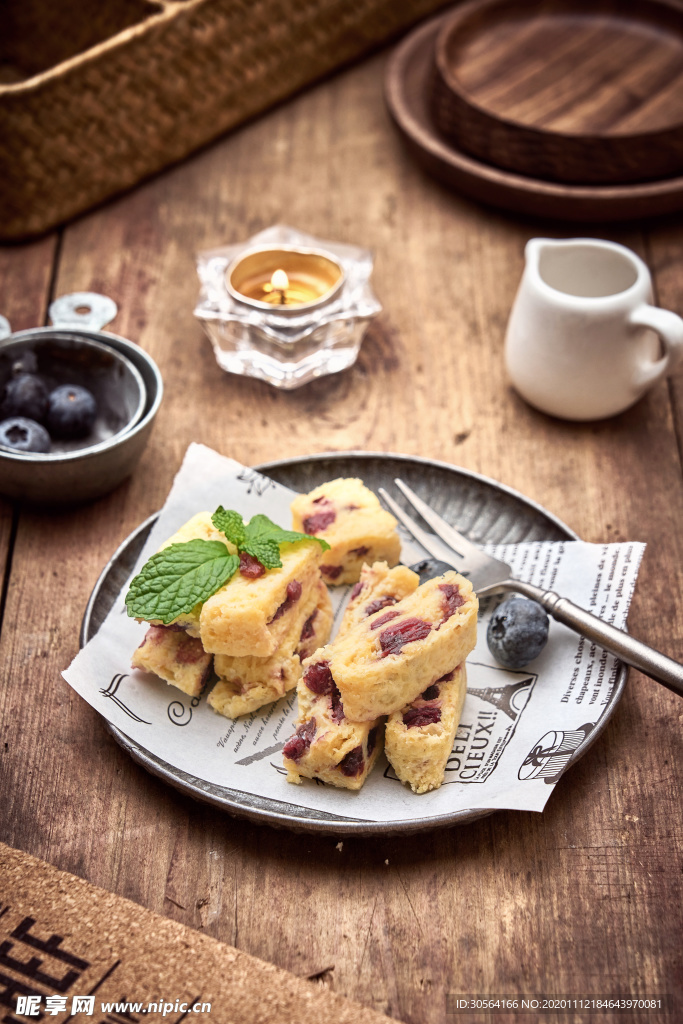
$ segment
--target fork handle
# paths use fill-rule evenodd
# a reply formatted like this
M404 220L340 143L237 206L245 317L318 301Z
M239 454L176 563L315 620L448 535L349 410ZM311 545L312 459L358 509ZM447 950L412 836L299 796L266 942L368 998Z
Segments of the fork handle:
M555 619L615 655L625 663L637 669L679 695L683 697L683 666L677 662L601 619L553 591L545 591L531 584L516 580L507 582L505 590L514 590L538 602Z

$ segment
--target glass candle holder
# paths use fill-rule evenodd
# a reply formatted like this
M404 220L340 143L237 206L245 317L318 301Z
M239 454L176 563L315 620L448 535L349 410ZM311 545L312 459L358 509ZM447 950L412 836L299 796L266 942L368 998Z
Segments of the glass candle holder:
M197 267L202 289L195 313L209 335L219 367L229 372L257 378L283 389L295 389L323 375L342 371L355 363L365 329L381 308L369 284L374 260L368 250L320 240L285 226L276 226L260 233L242 243L198 254Z

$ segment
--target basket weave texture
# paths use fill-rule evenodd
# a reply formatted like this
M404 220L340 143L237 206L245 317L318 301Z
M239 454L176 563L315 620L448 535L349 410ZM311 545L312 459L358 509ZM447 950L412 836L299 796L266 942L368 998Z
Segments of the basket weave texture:
M18 74L0 53L0 71L6 84L0 84L0 241L20 240L42 233L184 157L202 145L339 66L359 56L442 5L443 0L259 0L181 0L155 3L144 0L107 0L104 9L118 15L123 28L108 36L116 22L98 26L105 38L74 42L71 18L55 21L54 7L43 65L60 55L60 32L64 37L66 58L41 70L39 42L27 56L25 26L17 25ZM81 0L71 14L88 25ZM88 47L71 56L74 45ZM93 0L100 13L102 0Z

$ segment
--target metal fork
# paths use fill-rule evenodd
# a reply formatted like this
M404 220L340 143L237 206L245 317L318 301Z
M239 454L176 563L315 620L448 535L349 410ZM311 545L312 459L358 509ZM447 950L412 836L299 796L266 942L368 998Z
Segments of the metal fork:
M566 598L515 578L507 564L487 554L457 531L438 515L401 480L396 477L395 482L405 497L449 549L447 558L441 545L435 543L433 535L421 528L394 500L383 488L378 488L382 498L400 521L422 546L434 557L449 564L470 579L478 595L482 597L501 592L516 592L536 601L555 619L615 655L628 665L634 667L683 697L683 666L677 662L590 613Z

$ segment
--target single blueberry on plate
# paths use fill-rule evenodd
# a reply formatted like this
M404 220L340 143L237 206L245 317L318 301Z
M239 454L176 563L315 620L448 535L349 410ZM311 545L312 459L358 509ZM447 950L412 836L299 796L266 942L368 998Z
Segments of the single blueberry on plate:
M453 566L443 561L433 558L426 558L421 561L410 566L411 570L417 573L420 578L420 585L453 569Z
M5 387L1 410L3 416L8 417L18 416L28 418L40 423L45 422L48 406L48 389L42 378L35 374L29 373L21 373L8 381Z
M0 422L0 445L21 452L27 452L46 453L50 451L51 442L49 434L42 425L30 419L23 417L11 417Z
M86 388L76 385L63 385L53 390L49 396L49 404L47 418L47 427L53 437L64 439L73 439L86 437L90 432L97 416L97 407L93 395Z
M547 642L549 625L548 617L541 605L534 601L518 597L513 597L505 600L496 608L491 617L487 631L487 640L490 652L498 662L506 668L513 669L520 669L533 660L541 653Z

